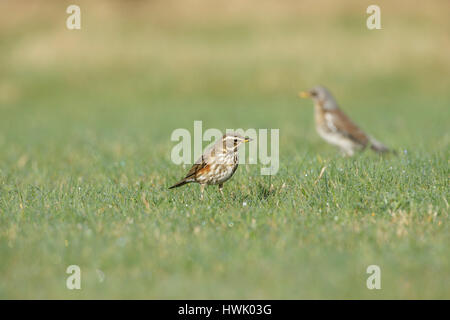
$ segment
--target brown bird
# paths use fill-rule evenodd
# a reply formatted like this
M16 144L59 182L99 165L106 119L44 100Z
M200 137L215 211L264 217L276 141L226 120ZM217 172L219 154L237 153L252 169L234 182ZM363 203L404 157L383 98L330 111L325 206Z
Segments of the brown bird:
M195 182L200 184L201 195L201 199L203 199L203 193L206 185L218 185L220 193L223 195L223 183L232 177L238 166L238 148L243 143L251 141L251 139L247 137L243 137L235 133L230 134L226 134L219 140L198 159L183 179L172 186L168 189L179 187L188 183Z
M385 145L368 135L353 122L350 119L339 107L336 101L330 92L324 86L318 86L308 91L299 93L300 97L305 98L310 98L314 101L316 130L321 137L326 141L331 144L338 146L345 155L350 156L354 155L355 151L361 151L369 145L372 150L381 153L390 151Z

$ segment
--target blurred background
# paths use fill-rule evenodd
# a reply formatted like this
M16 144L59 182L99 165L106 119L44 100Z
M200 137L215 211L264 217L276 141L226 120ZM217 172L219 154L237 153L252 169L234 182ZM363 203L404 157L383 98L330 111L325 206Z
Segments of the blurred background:
M250 258L243 252L232 254L240 240L226 244L215 237L219 231L213 229L202 241L230 254L228 262L245 260L249 269L204 263L202 271L193 270L194 261L216 256L212 247L187 248L183 239L197 229L178 230L174 218L162 218L156 223L146 212L175 212L188 209L173 200L164 188L181 177L185 169L170 162L171 132L178 127L193 131L193 120L203 120L203 128L280 128L280 178L297 175L305 180L311 166L320 171L322 159L333 159L337 151L323 142L314 130L312 102L297 98L297 92L322 83L332 91L343 109L363 128L386 144L403 153L412 152L422 157L414 169L424 180L433 173L445 179L448 161L450 93L450 4L448 0L425 1L349 0L293 1L243 0L64 1L2 0L0 4L0 214L1 228L0 261L0 297L63 297L68 291L60 288L65 275L63 266L79 261L91 266L91 271L100 266L110 280L115 274L121 280L107 290L85 291L83 297L228 298L368 297L366 288L328 288L329 283L340 284L353 282L354 273L312 284L305 278L294 284L309 290L300 293L279 275L291 275L285 266L310 259L309 274L318 268L326 274L330 265L348 271L344 256L333 257L333 245L350 248L339 239L346 231L339 231L323 247L317 243L315 258L307 255L310 249L303 229L280 234L249 247ZM426 250L408 251L406 243L387 255L394 266L400 255L406 265L414 254L424 263L435 257L437 271L443 271L449 262L443 259L446 235L441 233L439 254L429 256ZM416 285L434 283L428 291L410 291L411 283L406 281L391 292L396 297L442 297L446 289L431 272ZM81 7L81 30L68 30L66 9L71 3ZM381 9L381 30L368 30L366 8L377 3ZM432 197L430 185L407 195L420 204L406 208L426 208L430 203L416 197ZM379 250L368 237L361 256L377 257ZM126 232L130 218L146 221L131 236ZM441 171L421 171L431 158L441 164ZM440 193L432 200L443 208L447 187L441 185ZM271 246L275 239L291 239L292 247ZM371 229L380 246L392 244L391 237L377 238L379 232ZM190 280L205 281L204 286L192 293ZM247 183L243 172L229 190ZM158 246L147 238L147 231L158 235ZM121 251L123 241L135 244L127 251ZM226 213L239 211L232 206L218 208ZM196 211L211 214L209 207L200 206ZM410 274L424 274L419 264ZM251 285L265 281L268 285L257 288ZM238 274L249 274L246 281L239 280ZM164 281L157 283L148 270ZM170 255L179 249L179 261ZM94 189L104 196L93 199ZM302 254L287 248L302 247ZM113 219L102 218L111 210ZM318 256L332 259L325 264ZM292 201L297 201L298 193L292 193ZM349 230L360 228L349 222ZM167 231L165 243L159 236ZM126 286L132 282L139 291ZM374 210L369 203L368 215ZM349 256L358 259L350 249Z
M427 144L434 139L441 139L448 134L434 128L445 128L448 116L449 89L450 78L448 1L380 1L382 30L368 30L366 25L368 1L264 1L76 1L81 9L81 30L67 30L66 25L68 1L1 1L0 88L2 139L26 139L40 134L43 138L68 136L81 138L88 131L97 136L131 134L156 137L152 144L166 146L170 131L179 127L191 128L193 119L204 120L204 126L222 128L230 126L282 128L284 137L291 135L303 137L302 146L308 148L309 139L317 139L311 126L312 110L310 102L297 100L296 92L321 84L329 87L343 107L365 128L387 144L394 135L400 144Z

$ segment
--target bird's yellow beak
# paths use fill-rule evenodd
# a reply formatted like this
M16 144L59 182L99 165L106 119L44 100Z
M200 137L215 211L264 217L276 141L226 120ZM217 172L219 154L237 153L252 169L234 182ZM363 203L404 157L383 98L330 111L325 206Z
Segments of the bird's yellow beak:
M301 98L310 98L311 96L311 94L310 93L306 91L301 91L303 92L299 92L298 96Z
M245 137L244 140L245 143L248 142L252 141L254 139L248 138L250 137Z

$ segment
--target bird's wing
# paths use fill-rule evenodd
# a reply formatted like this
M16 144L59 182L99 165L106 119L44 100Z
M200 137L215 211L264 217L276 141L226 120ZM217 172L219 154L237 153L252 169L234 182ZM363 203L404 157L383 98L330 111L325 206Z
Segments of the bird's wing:
M328 115L325 117L328 124L331 130L338 132L346 136L355 142L365 146L368 143L369 139L365 132L359 128L356 124L351 121L349 117L347 117L345 113L338 109L328 111Z
M196 176L199 172L207 170L207 172L211 162L211 161L215 154L214 149L207 153L202 155L194 164L189 171L184 179L185 180L193 178L195 179Z

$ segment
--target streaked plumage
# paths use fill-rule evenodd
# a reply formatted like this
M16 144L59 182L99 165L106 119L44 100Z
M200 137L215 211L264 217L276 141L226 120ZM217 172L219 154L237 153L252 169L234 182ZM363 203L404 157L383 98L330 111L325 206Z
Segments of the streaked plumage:
M242 143L250 141L250 138L245 138L237 134L226 134L218 141L199 158L191 168L185 177L177 183L169 188L170 189L182 186L182 185L193 182L199 183L201 187L201 198L203 198L203 192L206 185L219 185L219 190L222 194L223 183L232 177L238 166L238 148Z
M354 155L355 151L360 151L364 149L368 146L373 150L380 153L389 151L389 149L381 143L368 135L353 122L350 119L339 107L336 101L330 92L325 87L319 86L307 92L300 93L301 97L305 98L309 97L313 99L315 111L315 123L318 134L326 141L331 144L338 146L344 154L350 156Z

